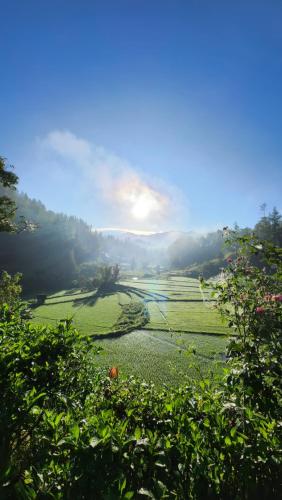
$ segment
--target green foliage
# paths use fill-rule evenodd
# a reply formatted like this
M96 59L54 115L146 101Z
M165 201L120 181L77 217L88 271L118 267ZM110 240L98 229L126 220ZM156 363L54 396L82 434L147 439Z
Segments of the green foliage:
M282 246L282 216L278 211L275 206L272 211L268 216L264 215L256 225L254 229L256 236L261 240L265 240L271 242L276 245ZM266 207L266 206L265 204L261 206L264 212Z
M71 428L74 434L75 415L82 407L95 379L87 363L89 346L86 340L82 340L77 332L67 323L61 323L56 328L36 327L29 323L13 319L0 322L0 388L2 399L0 411L0 423L1 431L0 444L1 498L15 498L24 489L27 498L34 498L29 491L31 468L36 467L39 472L46 462L51 466L51 459L55 444L63 430Z
M229 325L236 332L236 336L229 344L227 352L232 367L228 378L229 387L232 387L233 396L237 403L244 406L248 402L257 410L277 418L281 409L282 396L281 387L282 369L281 365L282 353L282 249L274 246L268 242L261 242L254 236L236 237L232 233L228 243L238 245L237 257L230 261L221 281L216 285L216 295L220 312L228 319ZM260 266L252 265L255 256Z
M10 197L3 193L0 197L0 231L6 231L10 232L15 230L15 226L12 220L14 217L16 210L16 205L14 201ZM18 177L11 171L7 170L5 158L0 157L0 184L5 188L15 189L15 185L16 185L18 181Z
M29 199L28 197L9 190L7 195L18 207L17 211L27 220L32 220L37 229L36 231L21 231L16 234L0 233L0 254L1 266L11 274L20 270L23 274L23 287L25 294L33 291L41 293L71 286L71 282L77 277L77 273L80 263L90 258L96 258L99 253L99 238L86 223L74 217L69 217L49 211L38 201ZM14 222L19 226L21 222L17 215Z
M231 262L224 278L216 287L218 306L236 332L237 338L230 341L226 376L222 383L215 386L209 378L177 388L156 390L154 386L132 378L111 380L104 374L98 376L89 363L90 344L86 345L67 320L55 328L37 327L14 317L0 323L0 388L3 402L0 408L1 485L0 496L7 499L28 498L85 499L176 498L181 500L215 498L249 499L256 498L279 498L281 471L281 375L277 361L281 355L281 251L250 238L235 240L239 254L237 259ZM272 274L251 265L249 257L261 251Z
M94 277L90 280L90 287L93 288L104 289L112 287L117 281L119 277L119 268L118 264L116 264L112 266L106 265L105 264L97 267Z
M116 332L126 333L134 329L141 328L147 324L149 318L148 311L144 303L139 301L135 302L132 301L128 304L122 305L122 312L117 322L114 326Z
M226 260L227 254L223 244L224 231L217 231L197 238L188 234L182 236L169 247L169 253L170 263L173 268L179 269L183 269L186 275L196 277L202 274L206 278L217 275L221 269L226 267ZM265 240L281 247L282 245L282 217L278 210L274 207L272 211L267 215L263 215L254 228L254 232L257 238L261 240ZM235 228L236 234L242 237L246 235L250 235L252 231L248 228L239 228L235 223ZM262 205L263 212L265 212L266 204Z
M4 270L0 276L0 307L6 304L11 308L17 306L21 299L20 299L22 288L20 282L22 277L20 272L13 276L11 276Z
M185 268L206 262L213 259L217 259L221 260L223 256L222 247L223 246L222 231L219 231L210 233L205 236L198 237L192 236L188 234L184 234L169 247L169 253L170 263L173 268Z
M89 277L94 278L97 267L102 266L110 267L116 262L130 262L133 256L143 258L147 251L132 243L118 240L112 237L106 237L95 231L82 220L76 217L55 213L49 210L40 202L7 187L2 187L0 179L0 219L1 217L1 196L8 198L17 209L13 223L17 229L13 234L0 232L0 258L1 266L11 274L20 271L23 275L23 287L25 294L49 292L71 287L74 281L80 286L78 282L84 277L83 287ZM31 229L36 227L36 231L24 231L19 229ZM16 214L21 214L24 221ZM33 224L25 222L31 220Z
M29 231L33 231L36 226L35 224L27 221L22 214L17 216L17 205L15 201L15 194L16 186L18 182L18 178L16 174L10 170L8 170L5 158L0 156L0 232L17 233L28 230Z

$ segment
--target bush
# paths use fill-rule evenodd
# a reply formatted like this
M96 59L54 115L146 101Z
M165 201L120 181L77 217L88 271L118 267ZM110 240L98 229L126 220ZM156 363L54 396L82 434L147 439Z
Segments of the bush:
M36 327L14 316L0 323L0 388L2 396L0 411L1 436L0 441L0 498L108 499L164 498L191 499L224 498L228 499L279 498L281 470L281 375L278 361L281 354L281 252L273 247L262 245L252 239L243 239L235 261L230 261L223 280L217 284L215 292L219 309L228 319L237 334L230 339L226 376L216 387L208 378L177 389L156 390L152 385L130 378L123 381L98 374L93 368L95 350L78 335L69 322L63 322L55 328ZM249 264L254 252L261 252L271 269L271 275Z
M61 323L56 328L38 327L17 318L7 321L0 322L0 390L2 398L2 403L0 409L0 426L1 430L0 445L0 465L2 489L0 489L0 497L14 498L14 495L20 492L24 484L28 485L29 481L24 479L30 472L30 468L37 467L39 471L52 452L52 444L49 440L50 428L54 426L53 430L58 428L59 422L63 415L65 420L72 422L73 415L82 408L86 397L93 386L94 378L87 363L89 346L69 324Z

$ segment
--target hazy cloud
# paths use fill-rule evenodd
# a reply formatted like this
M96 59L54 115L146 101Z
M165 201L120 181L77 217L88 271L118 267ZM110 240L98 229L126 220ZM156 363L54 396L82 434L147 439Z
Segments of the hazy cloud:
M79 189L86 201L94 193L108 214L112 214L112 222L134 227L137 229L141 228L157 230L164 227L164 223L174 220L181 202L182 195L175 187L164 184L161 180L149 178L138 169L134 167L126 160L108 151L104 148L91 143L67 130L53 130L44 137L37 139L37 148L40 154L40 159L59 171L61 176L64 171L67 177L74 169L77 173L77 182L74 188Z

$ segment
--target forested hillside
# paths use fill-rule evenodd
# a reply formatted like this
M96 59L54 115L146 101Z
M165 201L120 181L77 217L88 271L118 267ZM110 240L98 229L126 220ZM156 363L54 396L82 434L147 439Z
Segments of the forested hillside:
M70 217L47 210L41 202L36 200L31 200L28 196L13 192L8 195L13 197L18 208L16 217L16 221L22 216L33 223L35 227L33 231L21 231L17 233L0 233L0 257L1 267L11 273L19 272L23 273L23 284L26 291L45 289L50 289L58 287L69 286L76 275L78 266L87 259L96 259L100 253L99 236L95 233L91 232L91 228L83 221L75 217Z
M224 247L223 242L224 231L219 230L197 238L189 235L183 235L174 242L169 248L169 257L172 268L185 269L190 275L202 273L207 277L217 274L221 268L227 265L226 259L232 250ZM263 215L254 228L240 228L236 223L234 229L238 235L242 236L253 233L260 239L268 241L278 246L282 246L282 217L278 210L274 207L272 211L267 215Z
M6 195L14 202L17 209L15 216L15 223L20 224L23 218L28 224L26 229L25 225L18 231L0 233L0 269L4 269L11 273L19 272L23 273L23 288L25 294L55 290L71 287L73 282L81 275L81 268L85 263L96 264L104 263L124 265L126 269L140 269L145 272L151 267L163 264L173 269L178 269L196 277L200 274L209 277L217 274L221 268L226 266L226 259L230 251L223 248L223 231L216 231L200 236L184 233L173 243L167 248L157 248L147 242L146 248L137 242L127 239L119 239L109 235L104 235L94 230L80 218L56 213L47 209L40 201L31 199L26 195L2 186L0 190L0 196ZM282 244L282 223L280 214L275 207L269 215L264 215L253 229L236 227L237 234L244 235L254 231L258 238L267 240L279 246Z
M4 269L11 273L19 272L23 273L23 287L25 293L70 287L72 283L80 274L80 266L86 262L130 262L133 258L146 263L147 252L133 243L118 240L111 236L105 236L95 231L80 218L56 213L47 209L40 201L31 199L26 194L22 194L0 186L0 196L6 195L15 202L17 209L15 217L15 223L20 223L23 218L29 223L27 230L23 229L11 233L5 232L0 232L0 269Z

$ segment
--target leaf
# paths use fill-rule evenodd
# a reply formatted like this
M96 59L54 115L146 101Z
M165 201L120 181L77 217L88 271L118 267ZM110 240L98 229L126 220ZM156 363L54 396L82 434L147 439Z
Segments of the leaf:
M130 491L129 491L125 493L124 498L129 500L133 498L134 494L134 492Z
M140 428L138 426L135 430L134 435L136 440L139 440L141 437L142 433Z
M203 422L204 426L209 428L210 426L210 422L208 418L205 418Z
M153 499L155 498L152 492L142 487L142 488L139 489L138 494L145 496L146 496Z
M233 437L234 437L237 431L236 427L233 427L230 432L232 438Z
M124 478L122 482L122 484L120 480L119 489L121 495L126 486L127 480L126 482L126 478Z
M62 412L56 416L55 421L55 427L57 427L62 418L64 414L64 412Z
M77 441L79 437L80 431L79 427L77 423L75 423L71 429L71 432L75 440Z
M230 438L231 437L226 436L224 442L225 440L225 444L228 446L231 446L232 442Z
M93 436L90 440L90 443L89 443L92 448L94 448L98 446L101 441L99 438L94 436L94 438Z
M169 439L167 438L166 437L165 444L166 449L167 448L171 448L171 443Z

